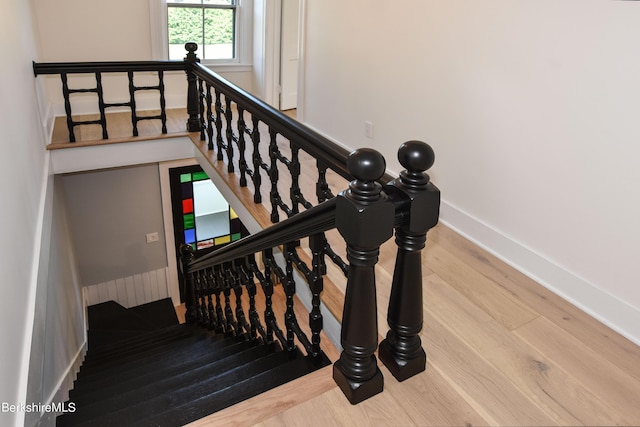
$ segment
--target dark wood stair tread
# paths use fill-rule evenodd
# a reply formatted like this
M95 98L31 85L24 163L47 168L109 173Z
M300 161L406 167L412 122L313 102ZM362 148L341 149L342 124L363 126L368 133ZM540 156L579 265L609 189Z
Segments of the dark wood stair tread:
M207 353L222 358L237 351L235 346L244 346L247 340L243 337L234 337L218 344L218 341L208 338L200 339L196 338L181 340L176 344L170 345L163 351L154 352L151 350L142 357L131 359L125 359L121 364L115 359L110 366L97 367L97 369L81 371L73 387L82 387L84 383L95 385L97 381L111 380L113 378L125 378L137 375L141 370L154 369L158 371L187 358Z
M76 406L81 407L83 411L100 410L104 413L120 409L139 398L138 396L152 396L164 393L170 393L174 390L192 384L196 384L204 379L211 380L232 370L272 353L268 346L260 345L251 347L222 359L211 360L205 363L192 363L181 371L169 376L164 370L161 376L156 372L151 375L142 375L125 384L121 384L93 395L87 394L75 400Z
M313 360L296 349L289 351L283 350L279 342L264 343L262 339L251 338L243 334L236 336L231 333L216 333L194 325L175 325L170 314L162 319L163 314L153 314L155 308L168 314L170 308L169 301L130 310L110 303L94 308L98 320L92 323L102 328L93 331L100 345L90 347L69 396L77 410L57 417L57 425L182 425L242 401L313 371L330 363L326 356ZM132 320L132 329L127 331L123 322L127 319ZM163 328L151 328L151 323L164 324ZM147 325L139 319L156 319ZM113 325L108 322L109 316L114 320Z
M154 395L145 394L136 396L133 401L129 401L127 406L117 411L111 410L105 415L102 409L98 410L94 405L91 411L84 412L82 408L78 408L77 412L59 417L60 425L74 425L78 423L90 425L126 425L163 412L170 408L181 406L205 396L220 392L242 383L246 386L247 380L256 378L265 372L291 361L291 356L285 351L279 351L240 366L212 378L204 378L200 381L176 387L169 393ZM73 424L65 424L69 421Z
M305 375L330 364L329 359L322 355L318 360L314 360L308 356L299 357L292 361L235 384L226 389L217 391L186 403L175 408L168 409L163 412L131 424L137 426L168 426L172 425L181 426L199 419L250 398Z
M135 387L139 384L152 381L154 379L160 379L164 376L171 376L178 375L193 368L194 366L205 365L214 361L222 360L239 352L247 350L258 346L260 342L256 340L237 343L230 347L230 349L223 352L216 352L204 351L194 354L187 358L168 361L164 360L157 363L150 364L142 371L118 373L114 375L110 375L103 377L95 378L91 381L80 383L70 392L70 400L74 401L81 396L86 395L88 400L92 400L94 396L103 397L111 395L120 391Z

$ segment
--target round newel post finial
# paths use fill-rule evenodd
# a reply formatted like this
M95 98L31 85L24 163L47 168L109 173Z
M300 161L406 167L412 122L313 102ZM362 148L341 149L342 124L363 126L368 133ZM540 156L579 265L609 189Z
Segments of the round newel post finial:
M424 172L433 166L435 159L435 154L433 149L427 144L421 141L412 140L406 142L401 145L398 151L398 159L400 163L405 169L400 175L402 182L410 187L423 186L429 182L429 176Z
M360 148L350 153L347 162L347 167L349 172L355 179L349 185L351 196L362 202L370 202L378 199L381 191L381 186L376 182L384 175L386 168L386 162L383 156L376 150L369 148Z
M386 169L386 162L383 156L376 150L369 148L360 148L350 153L350 154L347 160L347 167L349 171L356 179L364 181L375 181L383 176Z
M184 58L186 62L187 61L199 62L199 58L197 58L196 52L198 48L198 47L197 43L193 42L187 42L184 46L187 53L186 57Z

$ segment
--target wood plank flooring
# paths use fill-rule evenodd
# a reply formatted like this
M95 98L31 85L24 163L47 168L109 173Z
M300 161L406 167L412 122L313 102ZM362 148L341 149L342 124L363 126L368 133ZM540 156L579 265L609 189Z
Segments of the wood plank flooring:
M526 426L579 426L640 425L640 348L540 285L441 224L430 231L426 248L423 253L424 327L421 335L428 358L426 371L399 384L382 365L385 382L385 392L355 406L350 405L333 382L329 367L194 423L194 426L234 425L239 426L398 426L458 426L481 425ZM387 242L382 249L377 269L378 289L378 317L380 336L386 333L386 310L395 255L394 242ZM344 282L337 273L333 278L338 293L344 292ZM226 175L223 162L212 161L222 175ZM238 187L238 192L251 195L251 189ZM342 297L338 294L334 303L339 306ZM261 215L270 207L266 202ZM345 185L337 179L335 186Z

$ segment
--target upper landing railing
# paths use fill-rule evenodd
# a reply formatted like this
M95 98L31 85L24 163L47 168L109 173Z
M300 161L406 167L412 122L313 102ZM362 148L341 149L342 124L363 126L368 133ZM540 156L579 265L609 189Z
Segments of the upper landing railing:
M333 263L344 273L347 281L342 319L341 342L343 350L333 369L333 377L351 403L357 403L383 390L383 380L374 352L400 382L424 370L427 360L419 336L423 321L422 270L421 251L425 246L427 231L438 222L440 194L425 172L434 163L434 153L427 144L411 140L399 146L398 159L405 169L397 179L385 173L385 159L373 149L349 151L280 112L201 65L195 54L197 44L188 42L185 61L169 61L101 63L34 64L34 74L60 74L62 81L70 138L73 142L74 128L86 123L74 121L71 114L72 95L77 92L92 92L97 95L103 133L107 139L105 109L114 106L131 108L133 135L139 118L134 95L139 90L158 90L160 95L160 115L149 119L165 120L163 71L184 69L188 84L187 131L198 132L221 166L244 187L249 187L256 205L268 199L273 226L202 257L186 246L181 247L187 319L209 327L246 331L247 335L268 341L279 340L287 350L301 344L312 359L321 353L320 333L323 324L320 302L328 262ZM398 248L387 316L389 330L378 347L375 269L381 244L394 235ZM129 77L130 101L115 104L105 104L101 84L102 73L126 72ZM312 296L308 325L310 336L303 332L295 316L294 297L301 277ZM97 87L89 89L69 89L68 76L75 73L93 73ZM135 87L132 74L139 71L158 71L159 85L150 87ZM328 243L324 231L338 229L346 247L346 261ZM284 320L274 312L273 297L277 287L284 292L286 303ZM331 189L328 179L330 172L351 181L343 191ZM257 310L254 296L262 290L266 306L263 312L264 327ZM300 256L304 239L308 239L309 263ZM249 309L241 307L248 299ZM305 189L314 188L310 195Z

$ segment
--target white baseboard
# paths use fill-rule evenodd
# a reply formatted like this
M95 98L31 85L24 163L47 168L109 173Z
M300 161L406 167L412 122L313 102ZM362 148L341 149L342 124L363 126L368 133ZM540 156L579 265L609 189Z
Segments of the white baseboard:
M569 302L640 346L640 310L630 305L616 296L596 286L551 260L539 254L443 200L441 205L440 218L441 222L475 243Z

